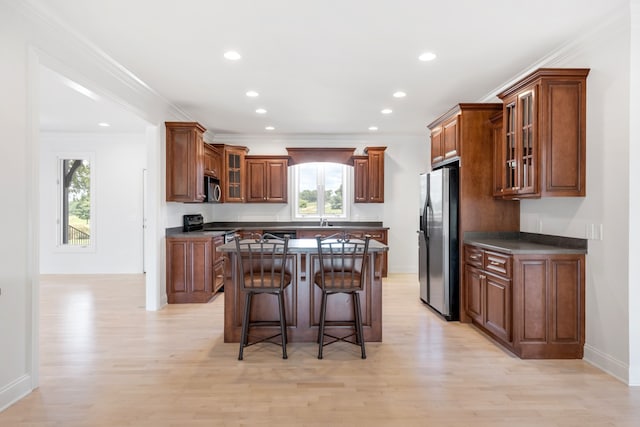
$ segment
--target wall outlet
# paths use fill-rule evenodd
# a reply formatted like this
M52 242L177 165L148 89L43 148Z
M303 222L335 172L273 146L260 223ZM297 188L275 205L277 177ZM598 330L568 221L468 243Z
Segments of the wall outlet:
M603 240L603 224L585 224L585 238L591 240Z

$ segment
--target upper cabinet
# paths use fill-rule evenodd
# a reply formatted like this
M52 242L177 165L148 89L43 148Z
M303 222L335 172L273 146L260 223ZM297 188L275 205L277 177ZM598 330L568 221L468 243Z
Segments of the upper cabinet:
M206 176L210 176L217 179L220 179L222 174L222 154L219 149L209 144L204 143L204 173Z
M233 146L222 144L216 144L213 146L223 153L223 167L224 173L221 182L223 189L223 203L240 203L245 202L245 156L249 150L245 147L239 146Z
M246 202L260 202L287 203L287 196L288 156L245 156L247 190Z
M432 165L456 157L460 155L459 142L459 136L458 115L455 115L439 123L431 129L431 161Z
M166 200L181 202L201 202L205 199L204 192L204 148L203 135L206 129L196 122L165 122L166 130Z
M384 203L384 154L387 147L365 147L365 156L353 156L352 159L354 167L354 203Z
M495 177L499 176L494 195L505 198L525 198L555 196L572 197L585 197L586 191L586 79L590 69L538 69L497 96L503 101L501 148L494 158Z

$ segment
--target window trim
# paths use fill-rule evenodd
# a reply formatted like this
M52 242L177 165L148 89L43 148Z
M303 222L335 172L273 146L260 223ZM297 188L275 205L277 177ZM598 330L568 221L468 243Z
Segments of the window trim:
M56 154L56 201L57 205L55 222L56 226L56 252L73 253L87 253L96 251L96 239L97 235L96 228L96 182L95 178L96 174L96 167L95 156L93 152L62 152ZM79 159L88 161L90 166L90 184L89 188L90 194L90 217L89 221L91 233L90 241L88 245L71 245L62 243L63 192L62 184L63 162L72 159Z
M292 211L291 215L294 220L309 221L317 221L321 218L326 218L338 220L349 220L350 216L350 207L353 195L350 189L351 183L349 166L341 163L325 162L307 162L290 166L293 170L293 202L291 207ZM299 192L300 174L299 167L307 164L314 163L320 165L326 164L341 165L343 173L342 181L343 189L343 215L318 213L318 214L298 214L299 196ZM318 205L320 205L320 200L324 201L324 166L321 170L320 177L317 177L318 201Z

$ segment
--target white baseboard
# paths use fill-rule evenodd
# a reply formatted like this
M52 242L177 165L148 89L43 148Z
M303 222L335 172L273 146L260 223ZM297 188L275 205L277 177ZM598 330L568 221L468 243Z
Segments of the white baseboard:
M32 391L32 383L30 374L26 374L0 389L0 412L4 411L7 408L27 395Z
M629 366L626 364L592 347L585 343L584 350L584 355L583 360L611 375L629 386Z

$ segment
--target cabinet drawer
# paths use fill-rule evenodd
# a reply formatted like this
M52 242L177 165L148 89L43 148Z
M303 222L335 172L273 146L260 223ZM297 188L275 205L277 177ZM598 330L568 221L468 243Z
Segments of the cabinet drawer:
M510 278L512 277L512 260L511 256L504 254L488 251L484 251L484 267L485 271L504 276Z
M481 249L471 246L464 246L464 259L466 264L472 265L481 268L483 267L483 252Z

